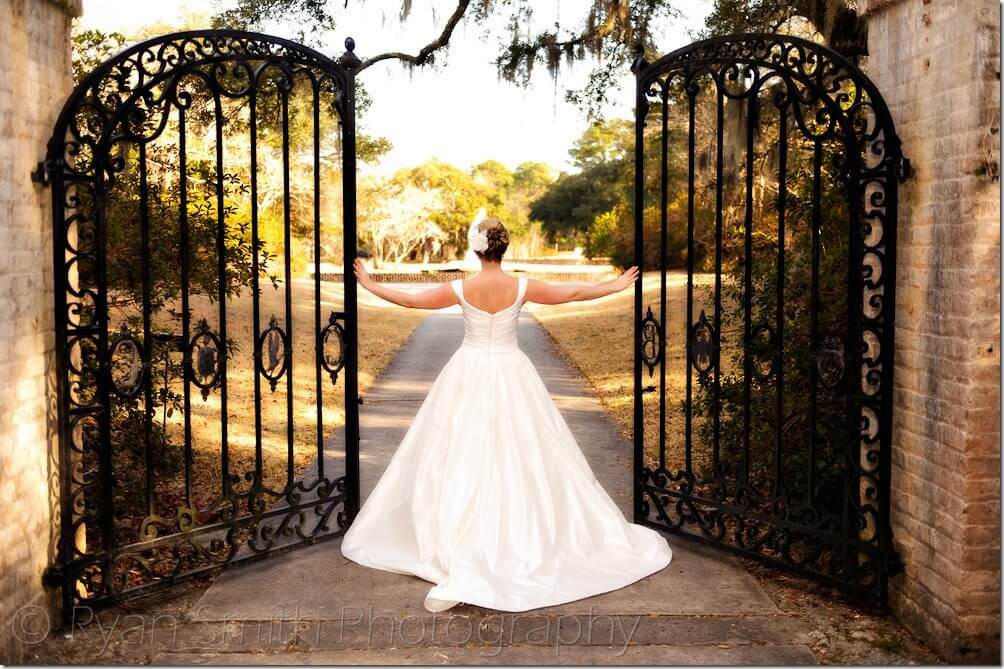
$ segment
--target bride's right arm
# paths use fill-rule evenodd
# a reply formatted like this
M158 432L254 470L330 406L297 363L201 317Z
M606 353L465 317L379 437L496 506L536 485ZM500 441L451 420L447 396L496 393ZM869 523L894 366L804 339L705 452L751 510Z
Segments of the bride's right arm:
M615 279L592 284L552 284L536 280L527 281L526 297L528 301L544 304L560 304L568 302L590 300L595 299L621 291L630 286L638 277L638 267L632 266L621 275Z
M448 283L443 283L433 288L417 293L411 293L391 288L374 281L365 268L361 259L356 258L353 264L355 275L359 284L373 294L385 300L404 307L428 309L439 309L459 303L456 294Z

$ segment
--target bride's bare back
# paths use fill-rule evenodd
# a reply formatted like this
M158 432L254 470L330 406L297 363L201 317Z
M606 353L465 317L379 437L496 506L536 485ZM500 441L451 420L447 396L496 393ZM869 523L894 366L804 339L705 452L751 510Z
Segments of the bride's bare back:
M479 310L489 313L495 313L512 305L517 296L518 286L518 279L500 271L494 272L482 272L471 278L462 282L463 293L467 302Z

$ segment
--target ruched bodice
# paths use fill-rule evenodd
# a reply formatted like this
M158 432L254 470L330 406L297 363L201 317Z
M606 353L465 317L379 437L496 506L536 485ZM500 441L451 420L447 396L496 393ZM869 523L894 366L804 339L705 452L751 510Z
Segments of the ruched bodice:
M519 313L524 302L527 282L525 277L518 278L517 295L512 304L494 313L489 313L477 308L466 301L463 292L462 280L457 279L451 282L452 287L458 298L463 312L465 333L462 345L484 349L502 351L518 349L517 326Z

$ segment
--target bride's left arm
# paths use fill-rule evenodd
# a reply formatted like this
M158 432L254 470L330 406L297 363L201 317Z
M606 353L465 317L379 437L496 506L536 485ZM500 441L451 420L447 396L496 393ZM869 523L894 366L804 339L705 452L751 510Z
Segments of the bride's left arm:
M356 258L353 264L354 272L359 284L373 294L392 303L405 307L427 309L438 309L447 307L458 303L456 295L449 283L443 283L433 288L416 293L407 292L391 288L374 281L365 268L361 259Z
M541 281L533 280L528 281L526 293L526 300L533 302L552 305L576 301L592 300L618 292L625 289L636 281L638 277L638 267L632 266L617 278L607 281L588 284L553 284Z

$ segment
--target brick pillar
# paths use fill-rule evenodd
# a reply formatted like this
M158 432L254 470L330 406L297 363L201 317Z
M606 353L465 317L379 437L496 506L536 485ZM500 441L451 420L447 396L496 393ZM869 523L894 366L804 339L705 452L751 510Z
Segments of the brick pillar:
M30 662L30 647L46 629L47 620L55 620L55 600L42 588L42 571L52 559L58 522L56 452L52 432L51 376L53 371L52 225L49 190L33 184L29 175L43 156L57 116L72 87L70 40L71 17L80 14L80 0L0 0L0 219L0 381L4 390L0 407L0 499L5 507L0 519L0 663Z
M1000 350L1000 201L999 6L996 0L866 0L858 5L868 24L868 72L887 102L916 175L902 187L898 237L895 417L892 458L892 523L895 543L905 563L905 573L892 580L890 604L900 619L948 660L960 662L1000 662Z

